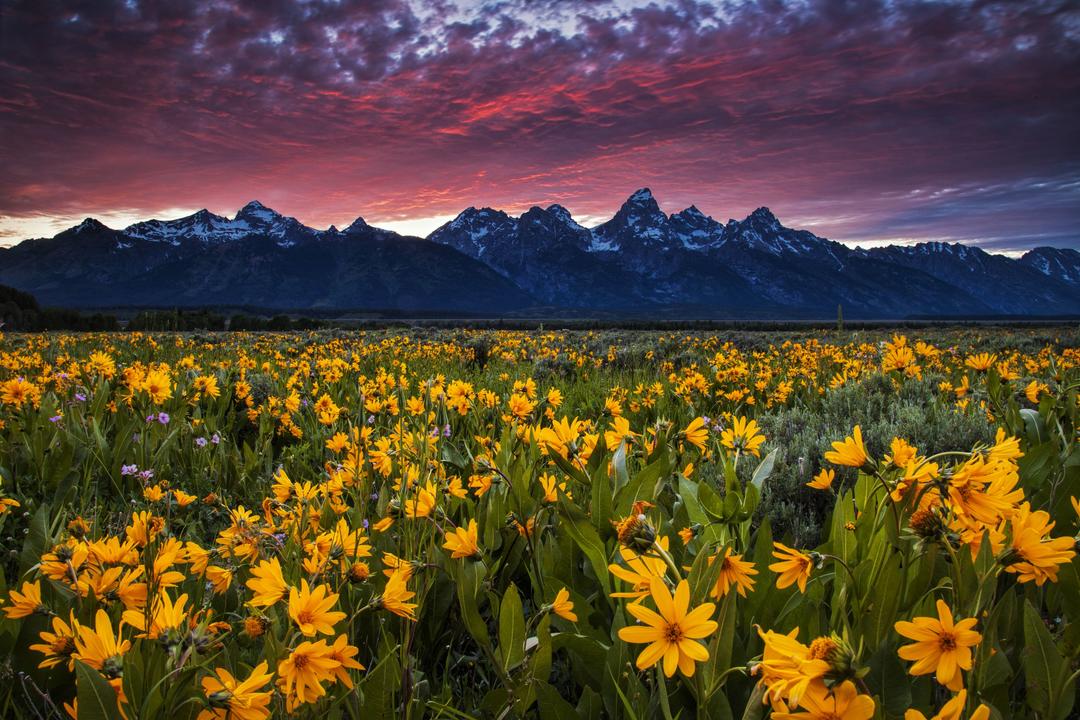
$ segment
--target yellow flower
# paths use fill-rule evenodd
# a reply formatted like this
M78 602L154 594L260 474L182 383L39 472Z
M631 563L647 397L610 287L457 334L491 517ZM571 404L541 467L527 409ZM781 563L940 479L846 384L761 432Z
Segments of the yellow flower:
M697 417L692 420L682 433L685 440L696 447L700 450L704 451L706 442L708 437L708 431L705 425L705 420L701 417Z
M906 468L911 462L915 460L917 453L917 449L905 440L897 437L891 441L890 448L890 453L884 456L884 461L890 463L899 468Z
M983 353L969 355L964 362L967 367L980 372L984 372L991 368L997 362L997 354Z
M202 678L202 688L210 707L201 711L197 720L263 720L271 715L269 707L272 697L272 691L261 691L271 680L273 676L268 671L268 663L263 661L253 669L246 680L240 681L224 668L215 668L215 676Z
M566 588L562 588L558 592L551 606L552 611L561 617L571 622L577 622L577 615L573 612L574 608L573 602L569 599L570 595Z
M139 630L144 634L135 637L145 637L151 639L158 639L172 630L178 629L187 623L188 613L185 606L189 598L187 594L181 594L174 603L164 591L154 599L150 615L150 626L146 627L146 615L142 610L134 609L125 611L122 616L123 623Z
M301 580L301 587L299 591L294 587L290 588L288 608L289 616L296 624L302 634L309 637L320 633L329 635L334 633L334 625L347 617L344 612L332 610L338 599L338 594L329 592L329 586L319 585L314 590L310 589L306 580Z
M759 447L764 443L766 438L759 432L759 428L755 420L749 420L745 417L734 418L733 424L722 431L721 436L721 444L727 448L760 456Z
M73 611L69 611L69 622L65 623L59 616L52 618L52 632L43 631L39 634L42 644L29 645L29 649L43 654L47 657L39 664L38 668L50 668L67 661L69 671L74 670L74 660L72 656L75 650L75 641L77 625Z
M806 483L808 487L819 490L826 490L830 488L835 478L835 470L823 468L811 481Z
M510 396L508 403L510 412L513 417L519 419L525 419L533 410L535 405L527 396L516 393Z
M842 441L837 441L832 443L833 450L825 453L824 459L832 464L859 468L865 466L870 462L863 440L860 426L856 425L853 430L853 434Z
M710 597L717 598L725 597L733 585L740 596L746 597L746 592L753 589L755 581L751 576L759 573L753 563L742 559L742 555L733 553L733 549L729 547L725 549L720 570L713 588L710 592ZM710 564L714 561L715 556L709 559Z
M769 565L769 569L779 574L777 581L777 589L784 589L797 582L800 592L805 592L807 582L810 577L814 562L810 556L789 547L779 542L774 542L773 557L779 561Z
M1042 510L1031 512L1029 503L1024 502L1010 520L1012 531L1012 553L1005 558L1006 571L1017 574L1020 582L1034 581L1040 587L1048 580L1056 583L1059 566L1069 562L1076 554L1074 549L1075 541L1072 537L1049 538L1049 534L1055 525L1047 512Z
M251 571L252 577L245 583L255 594L248 604L257 607L267 607L275 604L284 598L289 592L289 587L283 577L281 565L277 557L267 561L263 561Z
M416 617L415 613L416 603L406 602L414 597L415 593L407 589L406 583L411 574L411 567L405 566L410 569L396 568L389 577L380 600L381 606L391 612L407 619L415 621Z
M452 559L461 559L475 556L479 553L478 538L478 527L475 519L470 519L467 529L457 527L451 532L446 533L443 548L450 550Z
M75 640L76 650L71 656L75 659L80 660L102 673L109 680L122 677L123 656L131 647L130 641L121 639L119 633L114 634L111 620L105 610L99 609L96 614L94 628L76 623L77 636Z
M662 660L664 674L670 678L677 669L686 677L693 676L697 663L709 660L709 652L698 640L707 637L716 631L718 623L709 619L715 610L714 603L705 603L693 609L689 609L690 593L687 580L679 581L673 597L663 580L654 580L651 585L650 593L658 611L654 611L641 604L629 604L626 609L631 615L644 624L625 627L619 630L618 637L625 642L648 645L639 655L636 662L637 667L643 670L651 667Z
M632 590L627 592L612 592L611 597L642 598L649 594L653 579L663 578L667 569L666 561L656 553L639 553L630 547L622 546L620 550L620 556L625 566L613 563L608 566L609 572L632 586ZM667 551L669 544L667 536L660 538L656 541L660 548Z
M974 618L967 618L954 623L951 611L946 603L939 599L936 604L939 617L915 617L912 622L902 621L895 623L895 629L899 634L916 642L900 647L898 653L902 659L915 661L908 673L914 676L935 673L938 682L955 692L962 688L962 670L971 670L972 664L971 648L981 642L981 635L973 629L978 620Z
M300 704L313 703L327 693L321 682L333 680L335 669L340 666L340 662L332 657L333 651L323 639L316 642L304 642L294 648L286 659L280 662L277 669L278 683L286 696L287 709L291 712Z
M823 684L812 684L801 700L801 712L774 712L771 716L777 720L869 720L874 716L875 708L874 700L868 695L860 694L852 681L845 681L839 685L830 689Z
M338 637L330 648L329 657L340 664L332 670L337 680L351 690L354 686L352 679L347 670L352 669L362 671L365 667L354 659L359 652L358 648L348 644L348 637L343 634Z
M171 382L169 375L165 372L161 370L150 370L141 384L140 388L147 393L154 404L160 405L172 397Z
M32 583L26 582L22 584L21 592L11 589L9 599L12 604L3 608L5 615L10 619L17 619L27 617L36 613L41 614L49 614L49 610L42 604L40 581L36 581Z
M605 432L604 437L606 446L609 450L614 451L624 442L630 443L638 436L630 428L629 420L623 417L615 416L613 420L611 429Z

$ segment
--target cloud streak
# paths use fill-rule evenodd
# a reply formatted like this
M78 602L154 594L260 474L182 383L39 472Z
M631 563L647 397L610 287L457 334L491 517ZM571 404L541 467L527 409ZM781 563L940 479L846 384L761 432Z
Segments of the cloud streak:
M7 163L0 181L0 226L11 230L29 218L68 218L113 211L159 214L166 208L205 206L228 215L253 197L313 225L345 224L361 212L369 221L399 222L453 214L466 205L489 205L513 211L557 201L583 216L608 216L634 188L648 184L670 211L694 203L716 217L739 216L765 203L786 221L850 243L945 237L1010 250L1033 244L1080 245L1080 72L1080 11L1070 2L996 3L849 2L820 0L712 4L683 0L641 4L627 0L411 4L403 0L150 3L101 0L82 2L9 2L0 7L0 142Z

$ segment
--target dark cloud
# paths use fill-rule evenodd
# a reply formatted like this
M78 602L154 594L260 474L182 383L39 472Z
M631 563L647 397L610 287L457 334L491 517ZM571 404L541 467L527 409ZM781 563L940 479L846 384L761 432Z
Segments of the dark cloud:
M515 209L556 200L585 215L608 215L636 186L649 185L671 211L692 202L722 219L767 203L785 220L849 242L949 237L1011 250L1035 242L1080 246L1080 71L1080 9L1075 2L847 2L839 0L713 4L683 0L634 6L623 0L509 0L484 4L408 3L403 0L280 0L174 3L95 0L81 3L28 1L0 3L0 144L7 162L0 180L0 215L89 214L120 208L152 212L171 207L235 208L254 196L315 225L346 222L358 213L384 220L450 214L471 203Z

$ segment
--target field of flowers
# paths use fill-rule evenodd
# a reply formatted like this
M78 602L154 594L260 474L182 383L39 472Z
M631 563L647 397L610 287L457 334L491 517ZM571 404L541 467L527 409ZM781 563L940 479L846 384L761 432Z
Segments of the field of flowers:
M925 331L911 337L881 333L706 334L625 332L393 331L293 333L6 335L0 341L0 717L109 719L414 718L653 718L960 719L1073 717L1080 666L1080 576L1078 572L1080 336L1075 329L1010 331Z

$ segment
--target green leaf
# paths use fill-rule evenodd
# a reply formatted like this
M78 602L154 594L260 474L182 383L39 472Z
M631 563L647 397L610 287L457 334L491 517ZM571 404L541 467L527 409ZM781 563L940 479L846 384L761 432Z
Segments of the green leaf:
M499 614L499 651L504 670L508 672L513 667L520 663L524 659L525 624L520 596L515 586L510 584L504 594L501 602Z
M79 716L80 720L119 720L120 716L116 693L106 679L97 671L81 661L76 661L76 680Z
M562 697L555 688L545 682L536 684L536 691L538 702L538 707L541 720L562 720L578 716L575 708Z
M1024 615L1024 632L1025 646L1021 654L1025 674L1027 703L1031 708L1045 717L1063 717L1068 714L1068 707L1063 714L1060 702L1068 668L1047 629L1039 612L1029 602L1025 602Z
M774 469L779 448L777 448L768 453L755 470L750 483L757 488L759 492L762 491L764 482L769 478Z
M607 560L604 546L595 528L581 510L560 493L559 500L560 514L563 520L561 527L566 529L568 533L585 555L593 569L604 590L603 596L606 598L611 592L610 580L607 568Z
M455 577L456 590L459 604L466 630L480 645L485 647L490 646L490 640L485 622L480 614L478 604L478 598L486 569L483 562L466 560L459 562L453 562L450 566Z

